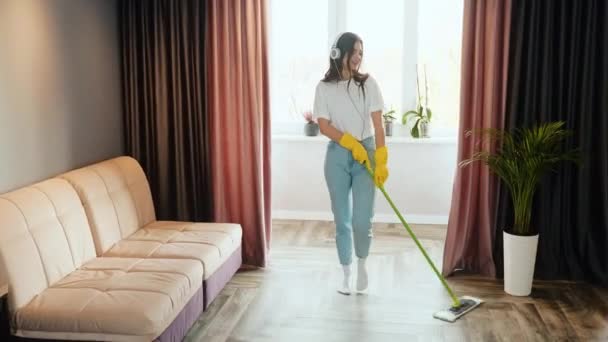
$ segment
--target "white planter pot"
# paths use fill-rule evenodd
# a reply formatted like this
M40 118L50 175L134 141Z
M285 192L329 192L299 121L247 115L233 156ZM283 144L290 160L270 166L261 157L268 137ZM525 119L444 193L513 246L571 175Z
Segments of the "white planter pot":
M531 293L535 264L538 242L538 234L533 236L523 236L513 235L503 231L504 251L504 289L506 293L516 296L527 296Z
M429 138L430 136L430 123L425 121L421 121L419 124L419 129L420 137L423 138Z

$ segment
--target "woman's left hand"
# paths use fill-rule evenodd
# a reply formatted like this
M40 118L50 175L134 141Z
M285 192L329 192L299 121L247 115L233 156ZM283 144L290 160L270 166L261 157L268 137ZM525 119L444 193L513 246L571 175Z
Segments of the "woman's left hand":
M386 146L383 146L375 150L375 160L374 181L377 187L382 187L388 177L388 173L387 164L388 154Z

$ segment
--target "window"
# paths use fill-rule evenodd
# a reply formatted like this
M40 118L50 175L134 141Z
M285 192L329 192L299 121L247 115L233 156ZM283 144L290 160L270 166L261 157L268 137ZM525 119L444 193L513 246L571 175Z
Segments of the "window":
M296 122L303 122L301 112L312 109L315 87L323 75L325 65L328 59L328 50L326 42L328 35L328 0L271 0L270 25L270 65L271 107L273 123Z
M443 126L456 130L458 123L460 76L460 58L463 0L270 0L270 53L271 103L273 131L283 133L291 127L299 130L303 121L301 113L312 108L315 87L328 67L330 46L339 32L353 31L362 37L365 53L361 70L372 74L378 81L382 90L387 109L392 108L401 113L414 108L417 100L416 83L416 71L419 71L421 92L424 97L424 72L425 68L429 89L429 105L434 114L434 126Z
M433 111L435 124L452 127L457 130L460 100L460 82L463 0L424 0L419 2L418 62L421 76L423 75L422 65L426 66L430 91L429 98L429 106Z
M360 0L348 0L347 5L346 31L356 32L363 39L364 56L361 71L370 73L377 80L382 92L386 107L402 108L405 100L404 83L403 84L404 74L404 51L409 51L404 47L405 15L404 9L405 1L401 0L384 0L378 1Z

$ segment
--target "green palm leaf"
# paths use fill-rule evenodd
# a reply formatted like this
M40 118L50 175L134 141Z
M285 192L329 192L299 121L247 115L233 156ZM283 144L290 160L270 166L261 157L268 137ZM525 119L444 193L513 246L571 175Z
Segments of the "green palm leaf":
M532 202L535 191L542 177L547 171L554 170L558 163L564 161L580 163L579 149L562 150L562 144L573 133L563 128L565 124L563 121L545 123L531 128L516 129L511 132L494 129L479 129L467 131L465 136L482 135L477 145L478 149L470 158L460 161L459 166L464 167L478 161L488 166L503 182L509 190L513 204L515 218L513 232L519 235L532 235L530 225Z

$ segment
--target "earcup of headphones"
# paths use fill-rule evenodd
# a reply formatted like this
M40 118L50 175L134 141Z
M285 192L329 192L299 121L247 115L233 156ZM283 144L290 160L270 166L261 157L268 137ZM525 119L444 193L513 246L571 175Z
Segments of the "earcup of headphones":
M330 58L334 60L339 59L341 54L340 49L339 49L335 47L331 49L330 54Z

